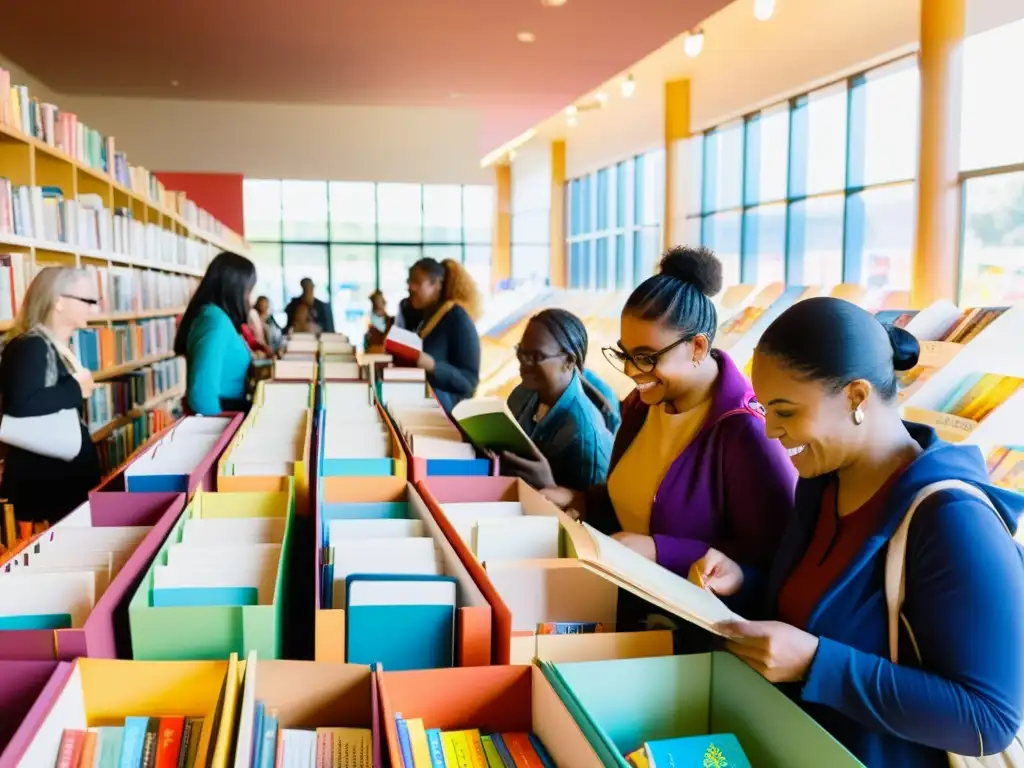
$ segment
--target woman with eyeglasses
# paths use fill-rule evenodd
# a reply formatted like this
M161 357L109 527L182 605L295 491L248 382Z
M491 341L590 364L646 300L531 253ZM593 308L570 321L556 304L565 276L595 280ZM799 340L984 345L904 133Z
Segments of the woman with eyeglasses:
M46 267L37 274L27 290L12 329L8 332L0 361L0 439L5 443L6 457L0 487L0 495L13 505L17 519L30 529L59 521L83 502L101 479L97 452L82 417L84 402L94 391L93 375L80 364L70 345L74 332L86 326L98 303L95 276L81 269Z
M618 404L612 405L588 379L584 370L588 341L586 328L578 317L562 309L547 309L531 318L516 349L522 383L508 397L508 407L546 461L524 459L509 453L503 455L502 468L539 488L558 486L581 490L605 481L613 443L613 431L618 425Z
M187 377L186 388L186 403L191 413L209 416L228 411L243 411L248 408L245 400L247 380L253 356L241 332L248 319L252 291L256 282L256 268L249 259L231 252L222 252L211 261L182 318L175 337L174 352L186 358Z
M693 564L711 552L721 551L743 566L752 586L770 563L792 510L796 474L782 447L765 435L763 408L756 401L749 383L727 354L712 348L718 317L711 298L722 289L722 266L713 253L704 248L675 247L664 256L658 273L636 287L623 308L618 345L603 350L607 359L634 380L636 388L622 404L622 421L611 456L609 480L580 494L560 487L546 490L545 495L560 506L576 510L588 522L641 555L686 578ZM748 594L746 589L735 597L737 611Z

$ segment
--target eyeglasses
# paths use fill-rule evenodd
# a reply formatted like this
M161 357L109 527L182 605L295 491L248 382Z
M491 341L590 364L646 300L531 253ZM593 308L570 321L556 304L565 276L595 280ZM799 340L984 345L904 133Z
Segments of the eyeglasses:
M98 299L82 297L80 296L68 294L62 294L62 297L75 300L83 303L90 306L95 306L99 304L99 300Z
M618 370L624 372L626 364L630 363L639 371L643 373L649 373L653 371L662 356L684 343L691 341L696 337L689 336L681 338L667 346L653 353L632 355L620 348L610 347L604 347L602 351L607 361Z
M520 363L529 366L537 366L548 360L567 356L562 352L551 354L529 350L523 350L520 345L515 345L515 354Z

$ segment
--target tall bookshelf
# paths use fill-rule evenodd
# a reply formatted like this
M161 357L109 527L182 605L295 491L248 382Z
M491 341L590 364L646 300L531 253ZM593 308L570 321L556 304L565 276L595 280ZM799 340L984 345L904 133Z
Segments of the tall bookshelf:
M101 136L55 106L32 100L24 87L10 83L6 72L0 68L0 254L5 303L0 318L0 334L11 328L10 311L20 306L23 291L41 266L71 266L97 269L97 287L106 305L89 321L90 329L133 337L145 322L179 316L212 257L223 250L247 253L244 240L197 207L183 193L168 191L144 168L129 165L125 156L115 151L114 138ZM126 439L112 451L111 460L120 459L147 437L131 431L148 432L163 422L146 414L172 405L183 395L184 383L169 387L165 385L137 405L91 429L95 442L108 444L122 433ZM159 348L138 350L137 345L117 347L117 355L104 354L90 365L96 382L107 383L132 375L141 376L174 357L164 332Z

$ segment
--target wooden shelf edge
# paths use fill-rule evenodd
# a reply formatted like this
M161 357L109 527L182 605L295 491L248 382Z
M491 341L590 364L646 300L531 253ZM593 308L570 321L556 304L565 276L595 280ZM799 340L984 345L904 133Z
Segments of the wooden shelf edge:
M202 277L206 268L196 268L170 263L146 261L134 258L125 254L87 249L69 243L48 241L31 238L7 232L0 232L0 247L4 246L59 253L77 256L81 259L87 259L110 262L112 264L197 277Z
M169 400L184 396L185 392L183 387L175 387L160 394L128 412L117 417L91 434L93 442L98 442L109 436L112 432L139 417L148 411Z
M117 366L113 366L95 371L92 373L94 381L103 381L132 371L138 368L168 359L175 357L174 352L165 352L136 359Z
M77 170L102 182L110 184L114 190L135 199L157 211L160 215L165 216L185 229L190 236L208 243L222 250L231 250L245 254L248 249L247 245L237 233L231 232L235 237L239 237L238 242L208 232L187 222L179 213L151 199L145 194L126 187L104 171L93 168L39 139L21 132L16 126L0 122L0 135L19 142L27 144L56 159L67 163Z
M88 323L119 322L124 322L143 319L151 319L163 317L177 316L183 314L186 308L185 306L151 310L142 310L138 312L115 313L98 315L89 318Z

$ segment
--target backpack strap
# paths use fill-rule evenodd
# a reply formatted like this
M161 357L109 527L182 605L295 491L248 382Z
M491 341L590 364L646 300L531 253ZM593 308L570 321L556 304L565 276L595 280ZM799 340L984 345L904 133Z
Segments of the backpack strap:
M905 578L906 554L910 524L917 509L933 494L948 490L957 490L965 492L995 512L995 508L988 496L981 490L961 480L951 479L930 484L919 491L906 512L900 526L889 540L885 568L885 592L888 617L888 633L890 658L893 663L898 663L899 632L901 621L906 625L919 662L920 654L911 629L901 613L905 598ZM1006 529L1005 521L996 513L997 517Z

